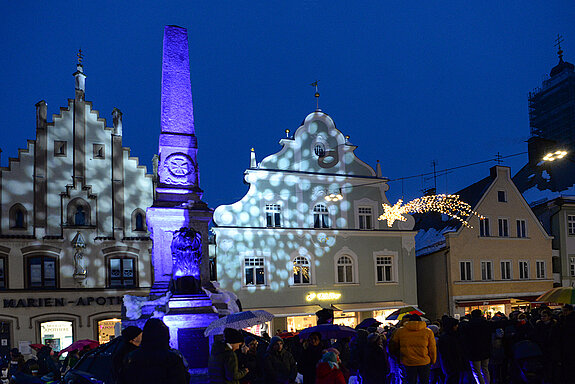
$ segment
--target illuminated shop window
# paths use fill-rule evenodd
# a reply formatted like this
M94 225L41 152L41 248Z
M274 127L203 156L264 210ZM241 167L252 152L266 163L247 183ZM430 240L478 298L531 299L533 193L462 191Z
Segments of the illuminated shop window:
M265 208L266 218L266 225L268 228L275 227L281 227L281 206L278 204L266 204Z
M44 345L49 345L56 353L72 344L73 340L73 325L71 321L48 321L40 323L40 331L41 343Z
M490 235L490 227L489 218L483 217L485 218L480 219L480 226L479 224L480 236L483 237L489 237Z
M329 217L328 211L326 206L323 204L318 204L313 207L314 224L314 228L330 228Z
M112 340L121 334L121 319L115 318L110 318L112 319L101 320L97 322L98 332L98 343L102 344L106 343Z
M135 258L124 257L122 258L108 258L109 280L109 287L133 287L136 285L135 278Z
M372 208L370 207L359 207L358 210L358 222L359 220L358 226L360 230L368 230L373 229L373 217Z
M311 279L310 272L310 261L305 257L299 256L294 259L293 264L293 270L294 284L310 284Z
M376 282L380 283L385 282L390 282L394 281L393 266L393 256L376 256Z
M10 229L27 229L27 212L25 207L18 203L13 205L10 209L9 213L10 221Z
M348 256L341 256L337 261L337 277L336 281L339 283L354 283L354 275L353 271L354 265L352 258Z
M245 258L244 262L245 278L245 286L261 285L265 285L265 269L264 258L255 257L251 258Z
M28 257L26 262L27 268L27 278L28 288L53 288L57 287L56 263L57 261L55 257L47 256L37 256L33 257Z

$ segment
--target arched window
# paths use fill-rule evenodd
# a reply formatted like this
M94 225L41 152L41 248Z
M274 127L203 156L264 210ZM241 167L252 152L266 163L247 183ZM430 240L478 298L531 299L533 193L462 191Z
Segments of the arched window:
M337 283L354 283L354 270L353 272L354 264L352 258L348 256L340 256L337 261L337 280L336 278Z
M134 210L132 214L132 221L131 219L132 226L132 230L135 231L145 231L147 230L146 226L146 222L145 213L142 209L138 208L139 209Z
M330 228L329 217L329 215L328 210L325 204L316 204L313 209L314 223L314 228Z
M10 219L10 229L27 229L27 212L22 204L17 203L12 206L9 213Z
M294 284L310 284L311 280L311 274L310 263L307 257L299 256L294 259L293 264L293 274Z
M86 201L81 198L76 198L68 203L67 210L67 221L68 225L75 226L89 226L91 223L91 210L90 206Z

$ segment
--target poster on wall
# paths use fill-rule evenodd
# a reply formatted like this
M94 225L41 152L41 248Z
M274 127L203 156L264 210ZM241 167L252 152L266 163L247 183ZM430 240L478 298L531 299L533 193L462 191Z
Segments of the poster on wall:
M42 280L41 275L41 265L30 265L30 279L32 283L41 283Z
M51 279L55 279L55 261L46 261L44 264L45 269L44 274L45 272L45 277L47 280Z
M18 346L18 348L21 354L26 355L32 354L32 351L30 347L31 342L29 341L19 341Z

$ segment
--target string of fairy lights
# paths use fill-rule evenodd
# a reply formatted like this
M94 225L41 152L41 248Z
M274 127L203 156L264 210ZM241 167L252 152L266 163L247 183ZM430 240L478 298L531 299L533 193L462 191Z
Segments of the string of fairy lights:
M459 195L451 195L441 194L437 195L424 196L410 201L403 205L403 200L400 199L394 206L384 203L382 204L384 213L377 218L381 221L386 220L388 227L391 227L395 221L405 221L408 219L403 215L411 213L417 213L436 212L447 215L459 221L466 227L472 228L468 221L473 215L477 216L482 220L484 217L472 209L468 203L461 201Z

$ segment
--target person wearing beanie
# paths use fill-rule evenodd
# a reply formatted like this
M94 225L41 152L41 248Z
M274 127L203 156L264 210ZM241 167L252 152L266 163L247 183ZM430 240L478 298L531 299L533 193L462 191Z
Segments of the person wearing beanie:
M322 356L317 366L316 371L316 384L346 384L345 378L340 368L340 361L338 355L334 352L325 352Z
M142 331L139 327L133 326L129 326L122 330L121 335L120 347L116 351L112 357L112 364L113 376L117 381L120 376L120 373L124 366L124 361L127 355L139 347L142 339Z
M249 368L239 369L238 359L235 351L239 350L244 341L241 331L230 328L224 328L224 339L220 340L214 341L208 364L209 384L239 384L239 380L245 377L249 373Z
M260 355L258 357L258 340L251 336L244 337L244 343L242 347L235 351L238 359L238 364L240 369L244 368L248 368L248 373L240 382L243 384L260 384L262 379L262 372Z
M264 383L269 384L294 384L297 376L297 369L295 360L290 352L284 349L284 344L282 339L278 336L272 337L263 361Z
M403 382L407 384L416 384L418 381L422 383L428 383L430 374L430 366L435 363L437 356L435 338L433 332L427 328L426 324L419 315L412 314L407 322L393 334L389 344L389 352L399 358Z
M161 319L151 318L146 321L143 329L140 346L126 356L124 366L120 373L119 384L129 384L133 383L146 384L154 384L158 383L173 384L188 384L190 378L187 363L179 351L170 348L169 342L170 338L169 328L165 325ZM134 335L128 333L127 337Z

